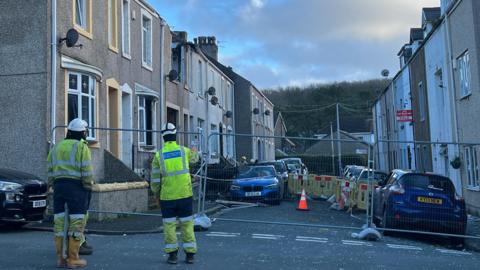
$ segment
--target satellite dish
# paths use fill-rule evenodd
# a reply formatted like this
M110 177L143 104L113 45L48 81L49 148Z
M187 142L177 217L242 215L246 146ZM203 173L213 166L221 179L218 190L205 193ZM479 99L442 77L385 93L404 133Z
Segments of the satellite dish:
M209 87L207 91L208 94L212 96L214 96L216 92L216 89L213 87Z
M178 72L175 70L170 70L169 74L167 75L169 80L172 81L176 80L178 77Z
M259 115L259 109L258 108L254 108L253 110L253 114L257 115L258 113Z
M66 46L69 47L74 47L78 41L79 35L77 31L78 30L73 29L69 29L67 32L66 37L64 40L66 41Z
M214 106L218 104L218 98L216 96L212 96L211 100L210 98L210 103Z
M225 115L227 118L231 118L233 116L233 112L231 111L227 111L225 114Z
M268 110L267 110L263 113L267 116L269 116L270 115L270 111Z
M387 69L385 69L381 71L381 75L384 77L388 77L389 75L389 70Z

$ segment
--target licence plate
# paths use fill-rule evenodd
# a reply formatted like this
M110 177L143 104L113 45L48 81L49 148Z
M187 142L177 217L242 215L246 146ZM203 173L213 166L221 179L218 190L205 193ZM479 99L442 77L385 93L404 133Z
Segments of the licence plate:
M38 208L47 206L46 205L46 200L39 200L37 201L33 201L33 208Z
M257 192L245 192L245 196L249 197L254 196L261 196L261 192L259 191Z
M417 201L419 202L431 204L440 204L440 205L444 202L442 201L444 200L440 199L425 197L417 197Z

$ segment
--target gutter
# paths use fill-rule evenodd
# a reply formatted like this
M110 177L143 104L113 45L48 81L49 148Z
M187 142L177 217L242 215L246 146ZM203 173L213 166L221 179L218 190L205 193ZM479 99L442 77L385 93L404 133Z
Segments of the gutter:
M51 104L50 127L52 131L56 125L56 82L57 76L56 78L57 54L57 35L56 31L57 25L57 0L52 0L51 3L51 72ZM54 145L56 140L55 135L55 131L53 131L50 144Z

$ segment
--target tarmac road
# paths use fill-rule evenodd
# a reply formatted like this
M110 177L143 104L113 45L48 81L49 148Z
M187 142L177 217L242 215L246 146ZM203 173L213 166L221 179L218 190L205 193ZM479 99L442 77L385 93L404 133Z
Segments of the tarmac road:
M117 236L111 235L90 235L89 240L95 249L94 255L87 257L89 265L87 269L213 269L375 269L477 269L480 262L480 255L472 251L454 250L440 242L424 239L419 241L415 238L399 236L395 237L388 237L376 242L360 241L349 237L354 230L329 229L314 227L275 225L217 220L209 231L196 233L199 250L195 265L186 265L183 261L184 256L181 252L179 265L172 266L165 263L166 257L162 252L163 238L162 234L146 234ZM55 262L53 235L49 232L21 230L0 232L0 269L53 269ZM311 212L301 212L293 210L295 204L286 202L279 206L235 210L223 214L221 218L248 219L297 222L303 219L317 223L315 217L326 218L313 210L318 206L312 205ZM342 220L347 214L331 211L328 217L337 217L338 222L351 222L352 218L347 215L348 219Z

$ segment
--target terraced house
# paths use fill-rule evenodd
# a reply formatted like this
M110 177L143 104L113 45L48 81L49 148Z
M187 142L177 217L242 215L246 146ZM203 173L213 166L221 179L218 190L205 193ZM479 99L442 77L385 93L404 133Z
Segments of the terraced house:
M151 130L160 130L161 75L164 71L161 66L162 60L160 43L165 24L157 12L142 0L108 0L102 1L86 0L38 1L32 0L19 2L9 0L0 2L0 45L0 84L2 88L2 97L0 101L0 122L9 129L1 133L0 148L7 159L2 159L0 166L29 172L46 179L46 159L50 144L64 138L66 130L55 126L64 126L74 118L79 117L85 120L93 127ZM97 182L128 181L138 179L137 172L149 167L149 159L161 142L160 136L151 132L123 132L89 129L88 144L91 149L95 166L95 178ZM69 44L74 36L72 28L78 32L78 42Z

